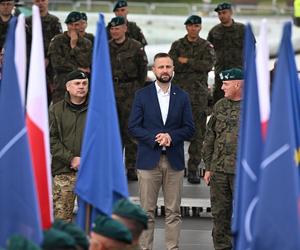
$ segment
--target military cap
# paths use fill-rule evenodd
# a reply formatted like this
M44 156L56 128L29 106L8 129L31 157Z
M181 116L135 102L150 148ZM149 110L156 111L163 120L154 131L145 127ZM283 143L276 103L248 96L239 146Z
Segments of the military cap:
M82 71L78 70L75 70L73 71L68 74L67 73L66 79L66 83L72 80L77 79L86 79L88 78L86 74Z
M66 25L67 24L79 21L80 20L82 20L82 14L80 12L74 11L72 12L70 12L65 20Z
M41 250L41 248L31 241L28 240L22 236L18 235L13 235L15 236L10 237L8 241L8 250Z
M87 21L88 20L87 16L85 12L81 12L81 19Z
M49 249L62 248L74 248L76 247L76 243L73 237L69 234L65 232L54 228L50 228L50 229L44 232L44 239L42 244L42 248L45 250Z
M113 27L125 24L125 20L124 17L120 16L118 16L113 18L112 18L109 24L110 27Z
M105 215L99 215L96 219L94 223L92 225L92 231L103 236L129 244L133 243L132 242L132 235L128 228L119 222Z
M229 3L224 2L219 4L218 4L216 8L213 10L216 12L227 9L231 9L231 4Z
M220 78L222 81L233 80L242 80L243 78L243 71L241 69L237 68L231 68L233 69L226 70L221 72L220 74Z
M141 223L144 227L146 230L148 226L148 217L146 213L140 206L133 203L127 199L122 199L118 201L117 201L114 206L113 213L120 216L137 221Z
M127 1L123 0L118 0L115 4L113 8L114 13L116 10L116 9L128 6L127 3Z
M5 2L16 2L13 0L0 0L0 3Z
M88 250L89 246L89 244L88 239L86 235L76 224L72 223L68 223L64 221L60 220L57 220L53 223L52 228L60 230L65 232L71 235L74 239L77 245L81 246L84 250Z
M188 17L184 24L186 25L191 24L201 24L202 22L202 20L200 16L194 15L192 15Z

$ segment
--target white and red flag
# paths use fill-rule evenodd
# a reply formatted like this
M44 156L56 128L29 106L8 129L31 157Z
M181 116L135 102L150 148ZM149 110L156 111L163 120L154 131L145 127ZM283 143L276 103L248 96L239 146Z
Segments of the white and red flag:
M32 8L33 13L32 18L33 27L32 34L32 39L30 63L28 84L27 97L27 105L26 122L28 131L31 155L32 160L37 191L41 216L42 226L44 230L50 227L53 220L52 201L51 195L52 191L51 184L50 154L49 141L48 109L47 100L46 82L45 69L45 62L41 21L38 7L34 6Z

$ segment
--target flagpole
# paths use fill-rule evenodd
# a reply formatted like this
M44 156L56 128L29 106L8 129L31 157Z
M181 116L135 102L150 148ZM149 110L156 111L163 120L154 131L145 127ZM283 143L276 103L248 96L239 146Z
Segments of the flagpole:
M91 219L91 205L87 203L84 205L86 206L85 210L86 208L85 221L85 231L86 235L89 235L90 231Z

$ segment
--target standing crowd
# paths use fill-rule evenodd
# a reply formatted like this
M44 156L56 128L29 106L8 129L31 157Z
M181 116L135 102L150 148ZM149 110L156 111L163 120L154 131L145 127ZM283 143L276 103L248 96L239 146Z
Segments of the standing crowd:
M173 42L168 53L159 52L155 55L152 70L156 79L152 82L146 81L148 60L144 49L148 42L136 23L128 20L128 3L124 0L117 0L113 9L115 15L107 25L112 74L121 136L128 181L138 181L141 207L126 200L120 201L116 206L112 218L100 216L94 221L89 243L86 236L78 236L75 231L65 232L73 219L75 196L74 189L77 172L80 166L80 154L88 106L89 86L91 72L92 58L94 35L86 32L88 18L85 12L71 11L64 20L67 30L63 33L59 18L48 12L48 0L32 0L39 7L42 25L45 57L45 65L49 107L50 141L52 164L54 217L63 221L54 223L53 227L45 233L43 249L136 249L149 250L153 249L156 206L159 192L162 187L165 205L165 241L167 250L178 250L181 222L180 208L184 175L190 184L199 184L201 179L199 168L202 159L205 164L204 182L210 186L213 221L213 243L216 250L232 250L231 224L235 169L240 107L242 99L243 79L243 59L244 25L235 21L232 17L233 13L231 3L219 3L215 9L220 22L209 31L207 39L201 38L202 18L197 15L191 15L185 20L186 35ZM13 16L14 0L0 0L0 84L3 60L5 37L9 21ZM26 17L27 48L30 48L32 32L32 17ZM215 75L215 84L211 95L208 86L208 73L214 69ZM184 156L184 141L189 141L189 158L186 167ZM12 239L11 243L20 241L22 239ZM32 51L27 49L28 58Z

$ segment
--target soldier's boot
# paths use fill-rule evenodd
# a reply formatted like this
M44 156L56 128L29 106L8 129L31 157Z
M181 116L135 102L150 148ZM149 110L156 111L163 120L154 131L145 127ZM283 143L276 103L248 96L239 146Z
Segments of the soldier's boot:
M137 181L138 179L137 175L136 170L131 168L132 169L128 169L127 172L127 180L130 181Z
M198 173L198 171L189 171L188 174L188 179L187 179L189 183L194 184L200 184L200 177Z

